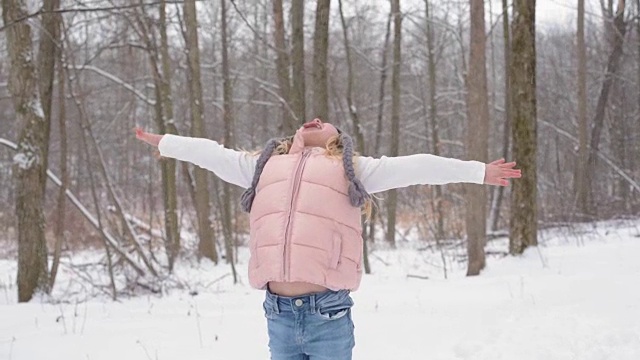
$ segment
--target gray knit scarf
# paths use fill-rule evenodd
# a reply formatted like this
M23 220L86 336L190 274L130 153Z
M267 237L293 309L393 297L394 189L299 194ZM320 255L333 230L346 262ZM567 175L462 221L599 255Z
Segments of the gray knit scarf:
M356 176L353 164L353 140L349 135L342 133L338 128L338 132L341 139L343 150L343 154L342 158L345 174L349 182L348 194L351 204L355 207L362 207L370 196L366 191L362 183ZM244 191L241 197L241 207L243 211L250 213L256 193L256 188L262 172L267 162L272 155L282 139L270 139L267 143L264 149L258 158L253 179L250 187Z

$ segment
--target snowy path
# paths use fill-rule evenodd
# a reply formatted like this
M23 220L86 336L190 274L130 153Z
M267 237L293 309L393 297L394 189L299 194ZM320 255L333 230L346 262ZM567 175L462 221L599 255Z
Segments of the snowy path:
M376 274L365 277L360 290L352 294L356 303L353 315L356 326L355 359L459 359L628 360L640 360L640 239L637 228L620 228L593 237L580 246L566 240L549 242L544 248L530 250L521 258L490 259L487 270L478 278L465 278L459 270L448 281L426 267L414 252L377 253L392 265L386 266L379 262L374 263ZM116 303L95 300L79 305L55 305L35 303L17 305L9 301L10 295L0 293L0 332L0 359L23 360L56 359L81 360L268 359L266 327L261 308L262 293L243 286L233 286L221 283L220 287L194 297L182 293L163 298L145 297ZM418 274L430 273L430 280L407 278L406 273ZM0 274L10 270L12 264L0 261Z

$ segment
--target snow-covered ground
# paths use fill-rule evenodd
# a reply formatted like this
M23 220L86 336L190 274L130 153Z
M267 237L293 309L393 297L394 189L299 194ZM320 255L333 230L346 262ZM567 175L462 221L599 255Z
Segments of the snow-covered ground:
M571 231L551 230L541 232L544 244L528 251L521 257L489 257L487 269L479 277L465 278L463 264L453 264L447 280L443 278L440 253L402 249L395 251L375 251L371 259L375 274L364 276L361 289L352 294L356 304L353 310L356 332L355 359L449 359L637 360L640 356L640 221L621 223L607 223L576 228ZM228 273L228 268L203 265L196 269L184 266L178 269L199 289L195 297L187 291L174 291L163 298L147 296L113 302L99 298L80 303L52 304L37 300L27 304L15 304L15 262L4 260L0 262L0 359L23 360L56 359L81 360L268 359L266 325L261 306L263 294L244 285L232 285L230 276L214 281ZM506 249L504 240L492 241L489 249ZM246 265L241 264L239 272L245 277Z

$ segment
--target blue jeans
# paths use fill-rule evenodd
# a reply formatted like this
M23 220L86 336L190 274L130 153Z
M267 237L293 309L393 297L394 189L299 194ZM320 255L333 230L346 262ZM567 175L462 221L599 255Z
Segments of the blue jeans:
M269 340L269 346L272 360L352 360L352 348L355 346L353 322L351 316L351 309L353 302L347 290L331 291L293 297L287 297L276 295L267 290L263 306L267 320Z

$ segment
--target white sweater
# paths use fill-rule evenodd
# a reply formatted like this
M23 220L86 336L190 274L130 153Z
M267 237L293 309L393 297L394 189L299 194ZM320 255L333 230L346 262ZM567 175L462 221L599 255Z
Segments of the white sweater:
M371 194L391 189L421 184L441 185L451 183L469 183L484 184L485 164L477 161L465 161L426 154L416 154L407 156L374 158L361 156L354 160L357 175L367 192ZM185 137L167 134L163 136L158 146L161 156L190 162L214 173L224 181L246 188L250 187L258 157L245 152L228 149L215 141L202 138Z

